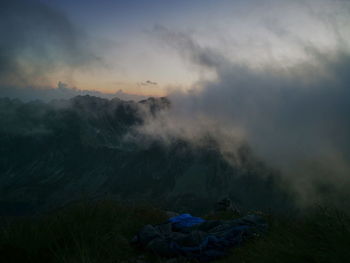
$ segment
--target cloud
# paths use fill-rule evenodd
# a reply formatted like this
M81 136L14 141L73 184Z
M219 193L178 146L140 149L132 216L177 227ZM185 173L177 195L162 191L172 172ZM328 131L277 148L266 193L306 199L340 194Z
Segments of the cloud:
M47 102L57 99L69 99L76 96L83 95L87 95L109 99L118 98L127 101L131 100L135 101L139 101L144 99L147 97L140 95L130 94L119 90L114 93L106 93L95 90L85 90L70 86L66 83L59 81L56 88L48 87L40 87L42 88L28 86L26 87L3 87L1 91L1 96L11 98L19 98L23 101L27 102L30 101L41 100Z
M144 82L139 83L141 84L139 85L146 86L155 86L159 84L157 82L153 82L153 81L148 80Z
M44 80L48 75L60 70L65 70L67 74L71 74L72 70L85 68L92 63L98 62L100 60L90 51L88 37L81 31L77 29L63 13L42 2L35 0L5 0L1 2L0 17L0 93L3 87L33 85Z
M248 64L238 63L229 59L220 50L201 45L190 36L180 32L174 32L158 26L157 31L162 39L178 50L181 55L195 65L214 72L216 78L209 80L200 80L188 91L172 91L169 96L173 109L168 113L164 113L156 119L150 119L142 129L144 133L169 141L173 137L181 137L196 143L202 143L204 138L209 136L216 139L223 155L235 165L239 165L234 157L240 145L248 143L259 157L282 171L282 175L287 184L293 185L300 203L307 204L318 202L323 202L327 199L337 202L348 200L339 198L347 195L349 189L350 159L350 76L350 51L345 44L349 39L342 39L334 50L325 51L309 43L298 40L299 48L304 50L307 55L306 59L297 63L292 63L287 66L274 61L261 67L254 68ZM278 37L292 37L285 32Z

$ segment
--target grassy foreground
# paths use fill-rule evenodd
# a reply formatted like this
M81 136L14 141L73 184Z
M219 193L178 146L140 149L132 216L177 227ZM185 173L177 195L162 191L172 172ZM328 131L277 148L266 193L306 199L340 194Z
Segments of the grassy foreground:
M30 262L85 263L140 262L165 262L168 261L135 249L128 244L134 234L145 224L157 224L167 219L163 211L147 206L127 206L112 202L103 201L91 204L80 203L48 215L35 218L0 218L0 262ZM318 208L299 219L284 218L269 216L270 231L267 235L258 239L249 241L242 247L233 249L229 256L216 262L338 262L350 262L350 217L346 214L336 210ZM233 216L229 214L218 215L218 218L227 219Z

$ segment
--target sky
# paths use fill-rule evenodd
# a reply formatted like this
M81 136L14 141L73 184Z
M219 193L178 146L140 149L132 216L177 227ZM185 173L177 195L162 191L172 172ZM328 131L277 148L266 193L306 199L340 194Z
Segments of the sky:
M261 159L281 171L288 184L294 185L304 203L311 200L317 201L317 185L325 184L340 192L348 193L350 168L350 0L179 0L175 1L159 0L130 0L126 1L108 0L2 0L0 4L0 97L10 97L24 100L68 98L76 95L87 94L108 98L117 97L136 100L149 96L168 96L172 106L170 110L149 119L139 128L142 133L163 141L172 141L175 136L200 145L208 134L215 139L224 158L238 166L235 156L240 146L247 143Z
M17 77L9 79L9 73L4 73L8 79L1 82L7 86L56 87L59 82L83 90L96 90L101 92L114 93L121 90L128 93L143 95L164 96L174 89L191 89L204 79L212 79L216 77L215 72L198 66L189 61L185 51L173 44L170 35L181 34L191 36L196 44L218 50L237 63L247 64L254 68L273 66L287 67L309 58L303 42L329 52L338 47L337 32L344 39L349 40L349 1L334 0L298 1L254 0L247 1L235 0L179 0L175 1L147 0L74 0L5 0L0 3L7 14L3 18L2 34L7 35L9 39L3 43L2 52L6 53L7 45L11 46L16 62L21 68Z

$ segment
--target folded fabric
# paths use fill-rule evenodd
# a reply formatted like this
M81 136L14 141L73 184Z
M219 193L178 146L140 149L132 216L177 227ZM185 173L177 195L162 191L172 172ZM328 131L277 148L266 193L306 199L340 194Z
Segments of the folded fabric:
M205 220L201 218L192 216L193 215L187 214L183 214L176 216L169 219L169 223L170 221L172 223L174 227L179 228L191 227L192 226L205 222Z
M206 220L186 214L184 214L172 218L163 224L155 225L147 225L140 230L133 240L134 243L160 256L173 257L180 256L197 260L203 262L212 260L227 254L228 248L239 246L243 241L266 231L267 225L264 219L257 215L249 215L238 219L230 220Z

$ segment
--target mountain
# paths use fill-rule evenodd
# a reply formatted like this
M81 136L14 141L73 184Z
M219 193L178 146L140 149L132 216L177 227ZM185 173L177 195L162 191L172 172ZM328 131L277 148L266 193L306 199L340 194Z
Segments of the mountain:
M159 140L140 133L137 128L143 125L145 118L156 118L158 114L171 108L171 102L166 98L151 98L137 102L125 101L115 98L110 100L91 96L78 96L68 100L58 100L47 103L39 101L23 102L6 98L0 99L0 214L23 214L49 210L83 198L101 199L107 198L155 203L160 206L178 211L204 212L211 208L213 203L222 197L230 197L236 205L243 209L277 210L290 209L293 205L293 201L285 188L275 175L279 172L274 170L255 157L247 144L240 148L236 167L224 159L214 141L208 140L207 147L194 145L189 141L176 138L166 144Z

